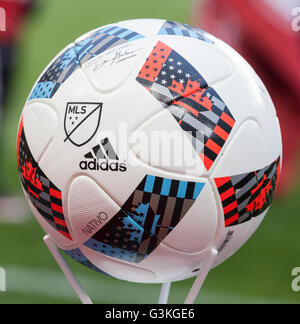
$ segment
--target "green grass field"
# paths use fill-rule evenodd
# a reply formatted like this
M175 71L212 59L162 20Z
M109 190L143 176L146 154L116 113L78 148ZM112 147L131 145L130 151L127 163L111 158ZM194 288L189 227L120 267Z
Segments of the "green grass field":
M18 62L9 96L3 140L4 146L1 154L3 165L1 177L9 193L21 193L16 171L15 152L15 141L17 125L20 113L30 89L40 73L48 63L63 47L82 34L99 26L116 21L134 18L164 18L188 23L190 1L178 0L153 0L149 2L138 0L119 0L109 1L89 0L85 1L51 0L44 3L31 18L25 29L18 55ZM299 303L300 293L293 292L291 288L292 277L291 272L294 267L300 266L299 237L300 220L299 215L299 203L300 187L296 193L284 201L275 201L268 215L262 225L248 243L230 259L211 272L196 303ZM0 293L0 303L76 303L78 300L42 242L43 232L33 218L29 223L18 225L0 225L0 266L7 270L7 292ZM98 303L157 303L159 294L159 286L133 284L116 280L93 272L70 260L69 264L73 268L94 301ZM170 300L171 303L182 303L193 280L174 283Z

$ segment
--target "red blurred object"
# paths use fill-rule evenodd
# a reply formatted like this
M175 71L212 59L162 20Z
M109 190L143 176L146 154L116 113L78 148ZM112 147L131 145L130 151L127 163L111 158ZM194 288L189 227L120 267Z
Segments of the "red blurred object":
M251 0L207 0L197 2L192 23L223 40L234 48L251 64L263 81L268 89L275 105L282 129L283 145L283 166L279 188L279 194L284 195L289 194L297 182L297 175L299 171L300 141L300 33L294 32L291 26L292 20L292 9L300 4L300 0L278 0L274 1L266 0L255 1Z
M32 0L0 0L0 7L4 9L6 14L6 32L0 32L0 44L11 44L16 42L17 38L22 27L23 20L26 14L30 8L32 4Z

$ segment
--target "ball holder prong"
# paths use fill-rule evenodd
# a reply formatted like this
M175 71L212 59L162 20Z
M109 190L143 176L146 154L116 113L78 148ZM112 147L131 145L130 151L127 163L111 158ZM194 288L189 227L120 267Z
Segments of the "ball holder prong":
M171 282L165 282L167 283L163 283L161 287L160 295L159 300L159 304L166 304L168 303L169 293L170 295Z
M204 282L207 277L209 272L212 268L215 262L218 252L215 248L212 248L209 252L207 256L207 259L204 259L203 264L199 273L185 301L185 304L194 304L195 300L197 297Z
M91 300L84 290L80 284L78 280L60 253L57 246L54 241L53 241L49 235L45 235L47 236L44 236L44 241L49 250L59 266L65 275L70 284L73 288L75 292L83 304L92 304Z
M68 281L83 304L92 304L91 300L80 284L78 280L62 256L57 246L48 234L44 236L44 241L50 252L66 277ZM185 304L192 304L194 303L207 276L214 264L218 253L216 249L212 248L209 252L207 256L203 261L203 265L185 301ZM159 304L167 304L170 292L171 286L171 282L162 283L159 300Z

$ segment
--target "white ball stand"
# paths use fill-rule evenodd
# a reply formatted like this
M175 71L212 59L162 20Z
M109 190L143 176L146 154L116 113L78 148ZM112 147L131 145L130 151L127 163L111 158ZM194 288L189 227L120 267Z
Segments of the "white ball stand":
M78 280L62 256L57 246L50 236L47 235L44 237L44 241L52 255L63 272L72 287L83 304L92 304L91 300L84 290L80 284ZM200 291L201 288L209 272L213 266L217 257L218 253L215 248L211 248L204 260L203 265L185 301L185 304L193 304ZM159 300L159 304L167 304L170 292L171 286L171 282L167 282L162 284Z

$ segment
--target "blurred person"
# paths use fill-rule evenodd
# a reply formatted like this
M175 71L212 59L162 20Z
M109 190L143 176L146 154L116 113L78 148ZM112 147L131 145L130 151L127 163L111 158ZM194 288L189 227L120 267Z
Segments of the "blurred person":
M15 54L17 49L18 41L23 26L24 20L32 7L34 0L0 0L0 8L4 9L5 13L6 26L5 31L0 31L0 149L3 143L1 141L3 137L2 134L3 129L2 125L5 106L9 84L15 61ZM5 189L1 183L1 175L0 178L0 221L18 221L22 219L26 216L27 212L23 198L15 197L7 197L3 196ZM2 166L0 169L3 170Z
M293 30L291 21L296 18L292 16L293 8L300 7L300 0L200 0L195 2L192 20L193 24L211 33L226 42L239 52L253 67L265 84L273 100L281 124L283 141L283 166L278 194L285 195L290 193L297 183L297 175L299 171L300 142L300 33Z
M23 26L24 20L26 16L31 8L34 0L0 0L0 8L3 8L5 11L6 23L6 30L1 32L0 33L0 74L1 86L2 90L0 93L1 110L3 109L3 105L5 101L6 97L7 89L9 82L10 77L12 70L15 57L15 53L18 42L20 32Z

